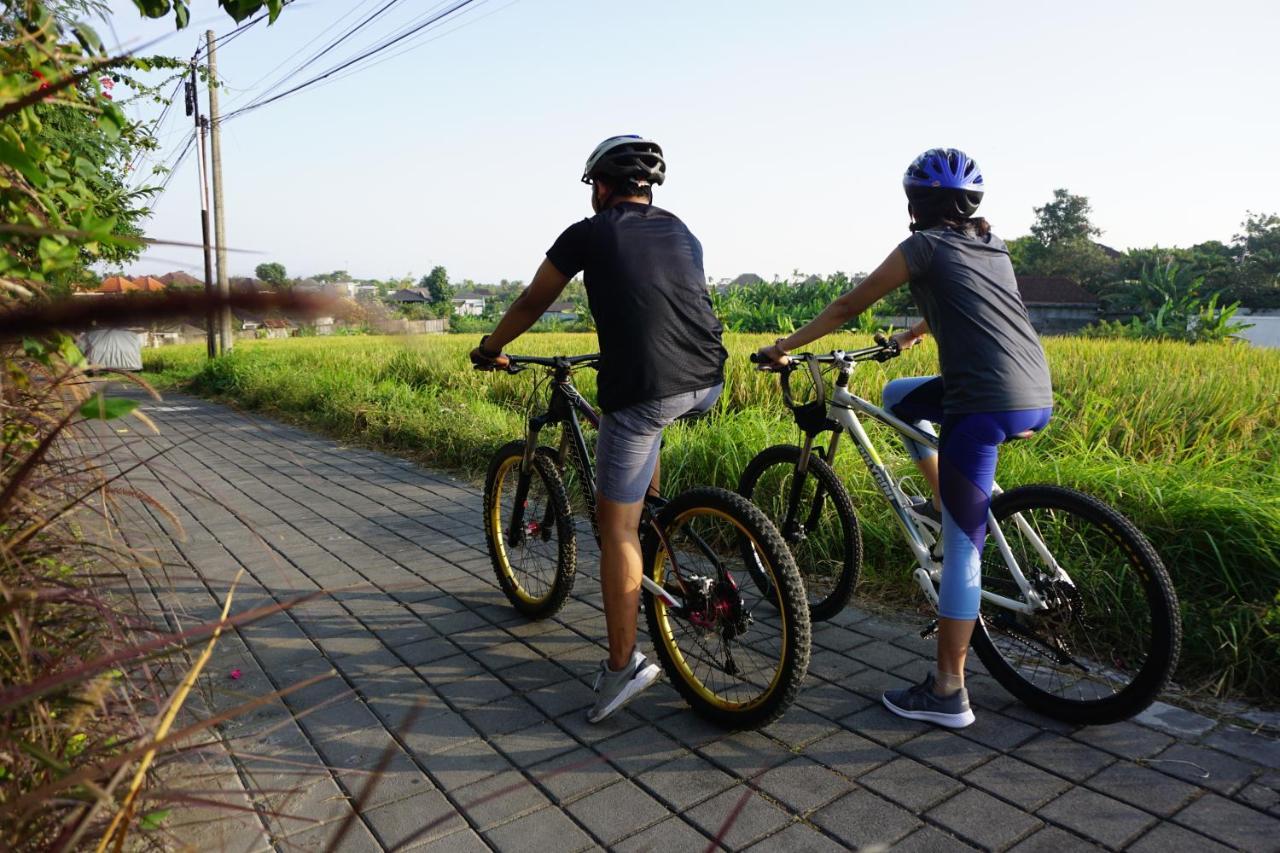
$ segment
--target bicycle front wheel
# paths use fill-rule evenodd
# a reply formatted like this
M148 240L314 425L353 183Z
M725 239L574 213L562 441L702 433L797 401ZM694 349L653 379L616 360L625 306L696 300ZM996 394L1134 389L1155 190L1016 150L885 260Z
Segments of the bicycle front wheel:
M547 618L559 611L573 587L576 564L576 534L565 488L549 451L542 447L535 453L523 499L519 493L525 441L514 441L499 449L492 457L486 478L484 498L484 522L490 556L499 584L510 602L521 614L533 619Z
M748 464L741 475L738 491L762 510L778 529L794 557L804 583L812 621L831 619L848 604L858 579L863 549L859 524L848 491L830 466L815 453L811 454L806 473L802 476L798 491L795 486L802 448L792 445L775 445L760 452ZM757 583L766 582L762 572L754 569L752 574ZM796 506L791 511L793 496Z
M726 728L756 728L778 719L795 699L807 672L810 649L810 623L803 585L795 563L777 531L761 511L739 495L717 488L697 488L683 493L666 505L646 532L643 551L645 570L651 579L681 603L673 607L646 590L644 600L648 624L657 655L674 686L699 714ZM748 579L746 556L751 553L768 581L767 592Z
M1014 488L994 498L991 511L1024 577L1049 607L1029 615L983 600L981 619L973 634L973 647L990 673L1010 692L1034 710L1063 721L1080 724L1104 724L1126 719L1145 709L1168 683L1178 658L1181 634L1177 600L1169 575L1149 541L1119 511L1086 494L1058 486L1039 485ZM993 535L989 535L983 554L983 589L1019 602L1026 602Z

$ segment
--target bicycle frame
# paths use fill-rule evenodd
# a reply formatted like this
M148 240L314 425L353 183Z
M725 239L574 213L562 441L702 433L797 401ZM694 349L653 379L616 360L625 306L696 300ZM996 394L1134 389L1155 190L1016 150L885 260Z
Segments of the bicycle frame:
M600 542L595 493L591 485L595 482L594 471L582 427L583 420L598 431L600 424L600 415L572 385L570 365L566 364L555 366L551 395L546 413L528 418L524 454L518 479L512 516L507 533L510 541L519 536L523 525L523 511L532 475L532 461L538 447L539 433L547 426L562 424L562 429L557 458L561 468L573 461L580 479L580 489L598 546ZM680 602L642 572L641 583L643 588L658 596L671 608L682 608ZM653 518L653 500L646 495L643 523L650 525L666 547L665 535ZM683 590L683 581L677 569L672 574ZM677 558L671 548L666 548L674 566Z
M938 606L937 584L941 581L942 563L934 558L917 525L908 514L906 498L880 457L857 415L865 415L883 424L904 437L936 450L939 439L921 431L882 408L850 392L846 385L856 361L843 353L837 351L833 355L840 372L835 388L827 402L827 417L850 435L877 488L889 503L918 566L913 575L932 604ZM1032 614L1047 607L1043 598L1027 580L992 513L988 510L988 529L1025 601L1019 601L982 589L982 599L1002 608ZM1015 522L1045 563L1055 571L1059 579L1071 582L1041 539L1021 516L1015 516ZM802 474L815 434L806 434L798 472ZM808 362L819 394L825 394L826 389L813 362ZM836 432L825 454L826 461L832 462L840 432ZM993 484L993 497L1001 492L999 486Z

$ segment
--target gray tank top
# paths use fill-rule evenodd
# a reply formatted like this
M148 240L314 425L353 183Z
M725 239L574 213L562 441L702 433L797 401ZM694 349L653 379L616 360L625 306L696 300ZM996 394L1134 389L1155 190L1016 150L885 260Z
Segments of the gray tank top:
M941 373L945 384L944 411L949 414L1011 411L1052 407L1053 401L1051 383L1045 353L1018 292L1014 272L1005 243L993 235L981 237L941 228L917 232L900 244L910 275L910 291L938 344Z

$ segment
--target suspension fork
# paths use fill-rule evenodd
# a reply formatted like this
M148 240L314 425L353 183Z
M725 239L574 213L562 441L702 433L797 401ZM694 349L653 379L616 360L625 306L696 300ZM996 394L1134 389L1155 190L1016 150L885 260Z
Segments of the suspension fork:
M521 544L524 538L524 515L534 467L533 461L541 428L546 424L546 418L540 417L530 417L527 427L525 447L516 486L511 517L506 533L507 547L512 548Z
M807 473L815 435L805 432L800 455L790 487L785 516L781 531L788 542L798 537L800 531L797 528L797 516L804 483Z

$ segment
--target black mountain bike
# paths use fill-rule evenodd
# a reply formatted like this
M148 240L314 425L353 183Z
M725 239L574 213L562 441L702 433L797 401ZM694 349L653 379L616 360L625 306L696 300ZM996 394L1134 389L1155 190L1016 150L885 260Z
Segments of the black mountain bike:
M743 497L722 488L693 488L669 500L646 498L642 524L643 561L642 596L650 634L659 660L675 687L698 713L731 729L758 727L777 719L793 701L806 674L810 651L810 624L802 581L792 556L767 517ZM529 416L525 437L502 446L491 458L484 493L484 521L490 554L499 584L514 607L529 618L543 619L559 611L573 587L576 563L576 530L564 477L573 473L598 542L593 467L582 423L598 429L599 416L572 384L574 370L598 367L598 354L550 358L509 356L509 374L536 368L551 387L547 410ZM557 448L538 444L544 429L561 426ZM764 584L746 580L749 571L761 574Z
M1060 486L1040 484L1002 490L995 485L988 520L988 535L981 557L982 585L980 618L971 645L992 676L1024 703L1047 716L1078 724L1103 724L1127 718L1146 708L1169 681L1180 653L1181 629L1177 599L1170 577L1152 544L1125 516L1093 496ZM856 351L797 355L779 372L784 401L792 411L804 437L803 445L768 447L748 464L739 489L774 518L802 564L812 600L815 590L831 590L818 608L842 607L857 578L862 553L857 521L847 490L830 468L841 436L848 435L899 526L916 564L913 577L936 608L943 560L941 526L911 508L926 499L885 465L857 415L864 415L923 445L936 448L938 440L848 390L850 375L860 362L889 360L900 353L896 342L877 337L877 345ZM791 376L808 376L809 400L801 404L793 396ZM835 372L834 388L829 394L823 369ZM831 433L825 448L815 444L826 431ZM757 584L769 579L757 573Z

